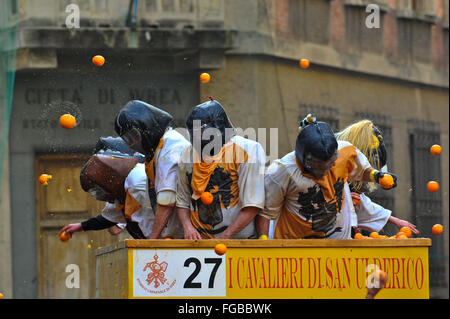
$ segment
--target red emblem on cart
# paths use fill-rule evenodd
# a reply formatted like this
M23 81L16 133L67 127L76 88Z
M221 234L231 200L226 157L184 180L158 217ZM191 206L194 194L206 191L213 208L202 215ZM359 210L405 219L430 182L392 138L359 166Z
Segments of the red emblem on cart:
M150 273L147 276L147 277L146 281L148 285L150 285L154 282L154 288L158 288L161 284L165 283L167 280L165 277L165 271L167 270L168 264L169 263L165 262L158 263L158 256L155 252L154 259L155 260L146 264L143 270L144 272L148 269L150 269Z

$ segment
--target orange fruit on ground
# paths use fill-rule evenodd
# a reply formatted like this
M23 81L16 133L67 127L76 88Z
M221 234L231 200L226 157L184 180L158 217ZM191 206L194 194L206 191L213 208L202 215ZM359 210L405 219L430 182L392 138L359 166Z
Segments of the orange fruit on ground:
M403 227L398 231L403 232L409 239L412 235L412 232L410 228L405 226L406 227Z
M387 174L385 175L379 179L379 184L383 187L381 188L387 189L391 189L394 184L394 180L392 176Z
M371 238L378 238L381 236L377 233L379 232L371 232L370 235Z
M213 201L213 195L209 192L203 192L201 196L201 200L203 204L208 205L210 205Z
M434 145L432 145L430 149L431 154L436 156L440 154L442 150L441 146L436 144Z
M439 189L439 183L438 183L434 181L429 181L427 184L428 191L431 192L437 192Z
M227 249L227 246L223 244L217 244L214 249L215 251L218 255L222 255L226 253Z
M61 241L65 242L69 240L70 238L70 234L66 233L67 232L62 232L59 236Z
M442 234L443 230L443 226L440 224L435 224L432 228L432 232L434 235L438 235Z
M171 240L173 238L169 237L165 237L164 240Z
M76 120L74 116L70 114L64 114L60 117L59 122L61 127L68 129L72 129L76 124Z
M389 237L385 235L380 235L379 238L382 239L386 239Z
M92 59L93 64L97 66L102 66L105 62L105 58L103 56L99 55L95 55Z
M211 77L210 76L208 73L202 73L200 76L200 80L202 83L206 83L209 82Z
M39 183L44 185L48 185L48 180L52 178L52 175L45 174L41 174L39 178Z
M407 239L408 237L406 235L402 234L398 236L397 239Z
M364 237L361 233L357 233L354 235L354 239L363 239Z
M301 68L304 68L305 69L309 67L310 65L310 63L308 59L301 59L299 63Z

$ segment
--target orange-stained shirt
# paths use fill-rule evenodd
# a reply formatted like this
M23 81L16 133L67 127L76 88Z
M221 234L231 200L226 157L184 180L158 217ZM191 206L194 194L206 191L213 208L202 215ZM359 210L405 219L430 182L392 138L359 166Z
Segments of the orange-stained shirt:
M294 151L288 154L270 165L265 177L265 208L262 215L273 220L273 232L270 237L283 239L288 238L351 238L351 229L354 211L348 181L361 180L365 169L371 166L365 156L354 146L348 142L338 141L338 151L339 155L332 169L322 179L316 179L309 175L303 173L297 162Z
M131 170L126 179L124 185L126 196L124 207L123 205L124 215L122 212L117 202L113 204L107 203L102 212L102 216L113 222L121 224L126 224L128 219L137 223L143 234L147 237L150 235L154 224L155 214L151 206L149 195L147 189L147 178L144 164L139 163ZM183 232L181 224L178 219L174 210L169 219L167 224L161 233L161 237L183 238Z
M194 168L201 169L200 165L195 164L191 161L184 161L179 165L176 206L189 209L191 213L190 218L193 225L204 238L213 238L221 233L233 222L243 207L251 207L264 208L264 179L265 153L260 143L235 135L222 149L219 158L215 164L202 172L193 172ZM247 226L234 236L234 238L256 238L254 219ZM214 198L212 205L204 205L201 201L199 192L194 192L194 188L201 192L206 191L211 192ZM188 156L181 156L185 159L192 159L192 147L187 150Z

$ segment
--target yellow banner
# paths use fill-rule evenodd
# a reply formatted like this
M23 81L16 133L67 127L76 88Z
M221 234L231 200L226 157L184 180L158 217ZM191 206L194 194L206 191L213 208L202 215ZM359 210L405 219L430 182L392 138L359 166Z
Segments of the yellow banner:
M379 248L334 248L269 248L265 249L257 248L229 248L226 254L226 280L227 298L266 299L352 299L365 298L367 291L367 280L369 276L373 276L376 267L382 270L388 274L387 286L378 293L376 299L429 299L428 251L425 247Z
M356 299L365 298L367 293L367 285L380 284L375 270L379 269L387 273L388 279L386 286L376 295L376 299L429 299L428 247L269 247L265 248L239 247L229 247L225 255L219 257L212 248L203 248L185 249L164 247L159 249L141 248L129 250L128 258L129 262L129 298L220 298L243 299Z

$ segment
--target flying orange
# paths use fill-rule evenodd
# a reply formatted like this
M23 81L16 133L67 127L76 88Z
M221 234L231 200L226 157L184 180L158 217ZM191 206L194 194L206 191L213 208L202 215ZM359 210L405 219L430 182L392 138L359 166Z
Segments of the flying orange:
M217 244L214 249L215 251L218 255L222 255L226 253L227 250L227 246L223 244Z
M39 178L39 183L43 185L48 185L48 180L51 179L52 179L52 175L45 174L41 174Z
M432 228L432 232L434 235L438 235L442 234L443 230L443 226L440 224L435 224Z
M434 181L429 181L427 184L428 191L431 192L437 192L439 189L439 183L438 183Z
M76 124L76 119L73 115L69 114L64 114L60 117L59 122L61 126L62 127L66 129L72 129Z
M202 203L206 205L210 205L213 201L214 200L213 195L209 192L203 192L201 196L201 199Z
M431 154L436 156L440 154L442 150L441 146L436 144L434 145L432 145L430 149Z
M301 59L299 63L301 68L305 69L309 67L310 65L310 63L308 59Z
M102 66L105 62L105 58L103 56L99 55L95 55L92 59L93 64L97 66Z
M200 81L203 83L207 83L209 82L211 77L210 76L208 73L202 73L200 76Z

